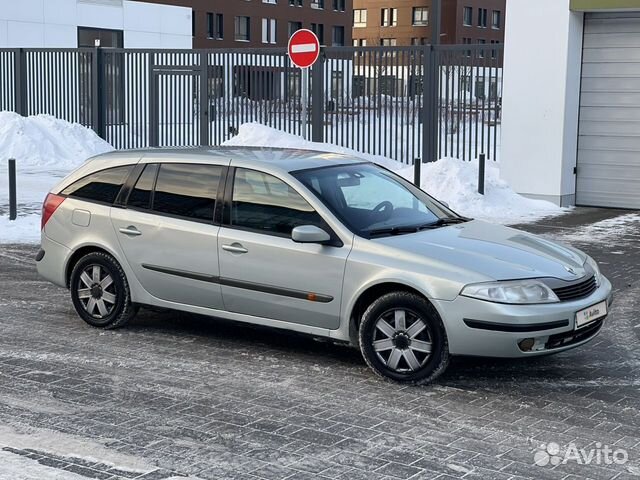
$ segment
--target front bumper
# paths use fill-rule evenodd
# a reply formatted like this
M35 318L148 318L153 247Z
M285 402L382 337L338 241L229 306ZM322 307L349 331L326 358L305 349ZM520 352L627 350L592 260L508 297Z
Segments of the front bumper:
M494 303L461 296L451 301L436 300L434 303L443 320L448 338L450 353L454 355L465 355L514 358L548 354L562 351L582 345L593 339L599 332L605 319L598 320L575 330L576 312L606 300L609 307L612 301L612 285L603 275L600 286L590 296L577 300L549 304L527 305L510 305ZM524 351L518 344L526 339L533 339L535 345L529 350Z

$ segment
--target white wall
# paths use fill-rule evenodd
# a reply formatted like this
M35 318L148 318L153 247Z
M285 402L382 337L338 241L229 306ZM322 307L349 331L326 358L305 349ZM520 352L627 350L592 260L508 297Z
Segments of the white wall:
M119 30L124 30L124 48L192 48L192 36L191 9L187 8L123 0L0 0L0 48L13 48L24 47L73 48L77 47L77 27L81 26Z
M560 205L569 205L575 202L575 177L573 170L576 164L583 21L583 14L569 11L569 0L508 0L506 16L502 130L501 175L517 192L535 198L544 198Z

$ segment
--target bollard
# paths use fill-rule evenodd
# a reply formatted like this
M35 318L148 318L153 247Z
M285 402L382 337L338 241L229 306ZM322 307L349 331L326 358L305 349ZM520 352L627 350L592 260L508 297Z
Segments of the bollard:
M9 159L8 162L9 184L9 203L10 207L9 218L11 221L16 220L17 216L16 184L16 163L15 159Z
M416 187L420 188L421 184L421 159L417 158L415 159L414 160L414 182L413 182Z
M484 195L485 191L485 167L486 155L482 152L479 157L479 161L478 184L478 193Z

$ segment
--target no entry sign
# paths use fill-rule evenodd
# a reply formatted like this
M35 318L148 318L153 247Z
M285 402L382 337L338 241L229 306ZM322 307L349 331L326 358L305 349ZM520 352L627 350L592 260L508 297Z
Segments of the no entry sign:
M305 69L313 65L319 57L320 49L320 45L317 36L311 30L305 29L298 30L290 37L288 45L288 53L293 64L302 69Z

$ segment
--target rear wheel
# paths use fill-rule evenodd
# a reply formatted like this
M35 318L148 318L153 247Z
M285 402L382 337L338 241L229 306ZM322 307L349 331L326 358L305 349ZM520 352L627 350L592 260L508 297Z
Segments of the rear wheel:
M363 315L359 330L359 339L361 351L366 362L376 373L388 379L403 383L424 384L431 382L443 373L448 364L449 356L447 339L443 324L435 308L424 298L414 293L399 291L385 294L370 305Z
M120 265L111 255L101 252L93 252L82 257L75 265L71 274L70 287L72 301L79 316L86 322L95 327L111 329L123 326L137 313L137 309L131 304L130 292L126 276Z

